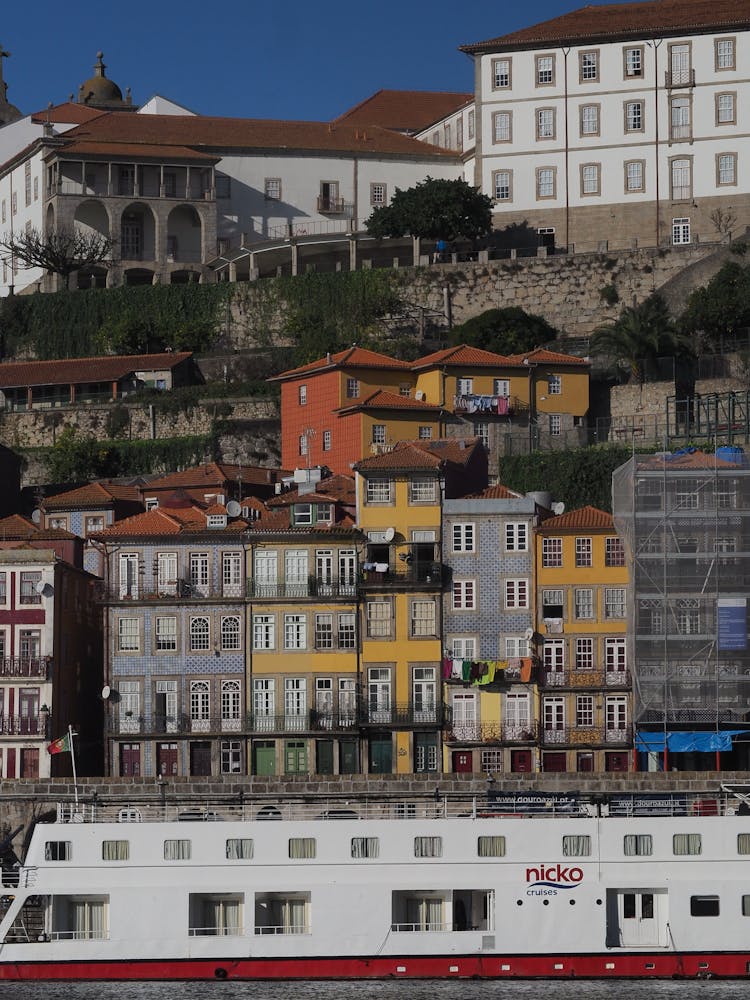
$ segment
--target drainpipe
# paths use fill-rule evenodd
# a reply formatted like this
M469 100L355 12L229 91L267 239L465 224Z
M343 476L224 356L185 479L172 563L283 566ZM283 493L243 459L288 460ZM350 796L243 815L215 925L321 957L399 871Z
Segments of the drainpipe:
M566 252L568 251L569 245L570 200L569 195L569 131L568 108L568 78L567 74L568 64L568 56L571 50L569 46L562 49L564 60L564 142L565 146L564 150L565 196L565 240Z
M658 50L664 39L654 39L646 44L653 48L654 58L654 121L655 137L654 141L655 161L655 232L656 248L660 246L660 221L659 198L659 182L660 178L659 163L659 132L658 101Z

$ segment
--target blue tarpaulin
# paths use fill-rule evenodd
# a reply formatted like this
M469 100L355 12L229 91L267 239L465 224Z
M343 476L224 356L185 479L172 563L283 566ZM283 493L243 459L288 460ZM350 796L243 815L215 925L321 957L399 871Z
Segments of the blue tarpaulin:
M728 751L732 749L732 737L744 734L747 730L724 730L717 732L698 732L682 731L666 732L667 751L671 753L682 752L703 752ZM639 731L636 735L635 745L637 750L643 752L663 752L665 743L665 732Z

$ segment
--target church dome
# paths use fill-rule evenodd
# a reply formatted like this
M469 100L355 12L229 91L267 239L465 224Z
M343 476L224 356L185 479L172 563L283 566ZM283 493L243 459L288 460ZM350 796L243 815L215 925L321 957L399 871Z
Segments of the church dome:
M105 73L106 67L103 61L103 54L100 50L97 54L97 62L94 67L95 75L83 83L79 89L78 103L90 105L97 107L115 107L130 103L129 95L124 101L120 87L113 81L107 78Z

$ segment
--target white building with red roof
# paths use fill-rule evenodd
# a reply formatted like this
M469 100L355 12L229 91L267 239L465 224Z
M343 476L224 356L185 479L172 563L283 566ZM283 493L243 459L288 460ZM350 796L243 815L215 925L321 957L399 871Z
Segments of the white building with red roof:
M716 241L726 232L742 233L750 222L750 183L743 165L750 154L747 123L750 89L744 69L750 44L750 3L727 0L650 1L587 6L515 32L460 47L475 61L477 116L475 184L494 199L494 227L524 224L538 231L547 243L592 250Z

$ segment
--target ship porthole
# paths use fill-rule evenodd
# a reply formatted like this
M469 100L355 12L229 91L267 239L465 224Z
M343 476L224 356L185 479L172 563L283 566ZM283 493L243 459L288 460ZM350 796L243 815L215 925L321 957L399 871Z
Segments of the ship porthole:
M214 974L215 978L219 980L225 980L228 974L226 969L221 967L215 968Z

